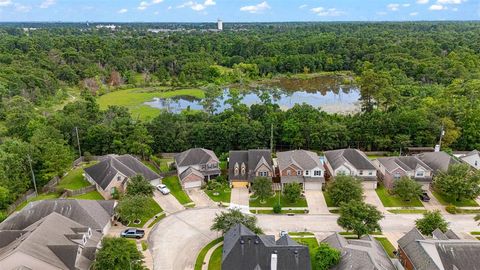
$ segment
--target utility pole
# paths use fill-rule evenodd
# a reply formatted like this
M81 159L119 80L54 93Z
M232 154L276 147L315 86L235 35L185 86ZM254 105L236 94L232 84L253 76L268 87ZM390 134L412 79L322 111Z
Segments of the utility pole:
M79 157L82 157L81 149L80 144L78 131L78 127L75 127L76 134L77 140L78 149L79 153Z
M28 155L28 159L31 172L32 176L32 180L33 182L36 195L38 196L37 186L36 185L36 181L32 165L32 161L30 157L30 155Z
M440 137L438 145L438 151L440 151L443 138L445 134L444 125L442 124L441 130Z
M271 127L270 142L270 147L272 153L273 151L273 123L271 123Z

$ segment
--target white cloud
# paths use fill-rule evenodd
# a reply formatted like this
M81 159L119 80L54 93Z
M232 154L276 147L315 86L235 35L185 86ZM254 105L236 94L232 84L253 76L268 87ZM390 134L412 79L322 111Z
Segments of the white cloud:
M300 9L303 9L309 6L306 4L304 4L299 6Z
M184 8L188 7L196 11L201 11L205 9L209 6L213 6L217 4L216 3L214 0L206 0L202 3L204 4L192 1L189 1L177 6L177 8ZM168 8L171 9L171 7Z
M411 16L416 16L420 13L416 12L412 12L408 14Z
M15 11L20 12L28 12L32 9L31 6L19 4L16 3L15 5L14 3Z
M206 0L204 3L205 6L211 6L216 5L216 2L213 0Z
M139 10L144 10L148 8L150 6L158 4L163 2L163 0L152 0L149 2L145 1L141 1L138 7L136 8Z
M152 3L153 4L158 4L164 1L162 0L153 0Z
M10 0L0 0L0 7L3 7L8 6L12 4L12 1Z
M411 5L408 3L404 4L401 5L404 7L409 7Z
M171 10L173 7L172 6L168 6L167 10Z
M159 11L155 11L154 14L155 15L159 15L160 12Z
M437 4L461 4L466 1L464 0L437 0Z
M429 0L417 0L416 3L419 4L428 4L429 2Z
M44 1L40 4L40 8L44 9L49 7L55 4L56 2L56 0L46 0Z
M192 5L191 8L192 9L196 11L201 11L205 9L206 8L205 6L201 4L196 3Z
M437 4L433 4L435 5L432 5L428 8L431 10L435 10L435 11L439 10L443 10L447 9L445 6Z
M252 13L260 13L266 10L271 8L267 2L265 1L259 4L255 5L244 6L240 8L240 12L241 11Z
M125 13L128 12L128 9L124 8L117 11L119 12L116 13L123 14Z
M394 11L398 11L400 7L400 4L392 3L390 4L388 4L387 7L389 10Z
M334 8L329 8L327 9L323 7L315 7L317 8L312 8L311 11L319 16L339 16L343 14L344 13Z

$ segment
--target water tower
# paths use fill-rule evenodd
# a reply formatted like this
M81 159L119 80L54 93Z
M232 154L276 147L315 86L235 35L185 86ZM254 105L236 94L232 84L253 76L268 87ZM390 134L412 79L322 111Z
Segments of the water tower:
M217 21L217 29L220 31L224 30L223 29L223 21L219 19Z

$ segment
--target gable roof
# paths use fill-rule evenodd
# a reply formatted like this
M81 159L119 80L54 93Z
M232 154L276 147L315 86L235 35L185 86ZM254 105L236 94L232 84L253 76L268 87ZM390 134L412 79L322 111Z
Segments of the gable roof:
M418 154L417 157L430 167L434 172L445 171L447 171L449 167L450 166L454 164L458 164L459 162L451 156L445 152L441 151L442 152L430 152Z
M246 175L242 178L246 180L252 181L255 176L255 172L260 166L265 165L269 170L273 172L273 167L272 162L271 151L267 149L255 149L251 150L229 151L229 175L230 179L236 179L240 176L235 176L234 173L235 164L241 166L242 162L246 167Z
M194 165L205 164L210 160L212 159L218 162L219 161L217 157L213 151L207 149L201 148L193 148L178 154L174 157L177 167L190 166Z
M184 178L191 174L194 174L202 179L204 178L204 175L199 171L192 167L189 167L189 168L182 172L179 176L180 180L184 181L183 180Z
M375 168L371 162L365 154L361 151L357 149L341 149L337 150L325 151L325 156L328 161L334 170L338 169L341 166L347 162L354 166L358 170L375 170Z
M428 171L433 171L430 167L417 157L415 156L402 156L398 157L381 157L376 159L390 172L393 172L396 168L400 168L405 171L415 171L418 166L422 167Z
M120 156L116 155L106 155L102 161L90 167L84 169L85 173L87 173L101 188L105 190L113 179L117 173L120 173L130 178L130 177L141 174L149 181L161 178L158 174L154 172L133 156L129 155L124 155Z
M338 233L334 233L321 242L327 242L331 246L341 251L342 255L340 263L331 269L338 270L348 269L365 270L394 270L396 269L392 262L379 242L372 237L368 235L358 240L353 240L355 239L348 240Z
M301 150L292 150L294 151L280 152L277 153L277 158L279 169L283 170L287 168L292 164L304 170L311 170L317 168L323 169L323 165L321 161L319 156L315 153L311 151Z

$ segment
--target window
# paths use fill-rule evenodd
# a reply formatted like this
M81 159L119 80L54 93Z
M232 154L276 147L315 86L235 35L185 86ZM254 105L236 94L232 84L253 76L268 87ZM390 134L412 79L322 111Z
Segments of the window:
M207 164L207 168L210 169L212 168L212 164Z
M475 167L479 166L478 165L478 161L476 159L475 163Z
M398 173L395 173L394 176L395 179L398 179L402 176Z
M257 174L262 177L267 177L268 176L268 172L264 171L261 171Z
M244 176L246 172L246 167L244 163L242 163L241 169L241 173L243 177Z
M323 173L319 170L315 170L317 171L314 171L314 176L321 176L322 174Z
M420 170L416 172L416 177L424 177L424 173L426 172Z
M338 170L337 175L346 175L346 172L342 170L340 171L339 172Z
M201 169L204 170L206 169L206 165L201 165Z
M301 176L302 175L302 171L298 170L297 172L297 176Z
M369 175L372 176L373 174L372 170L371 172L370 170Z
M309 171L307 171L309 170L305 171L305 175L309 176L307 175L309 175Z
M287 176L290 176L291 174L291 170L287 170Z
M359 175L363 175L364 174L363 170L360 170L359 173Z
M234 169L234 174L236 177L239 173L239 167L238 163L236 163Z
M122 177L121 176L117 176L117 181L121 181L122 179Z

